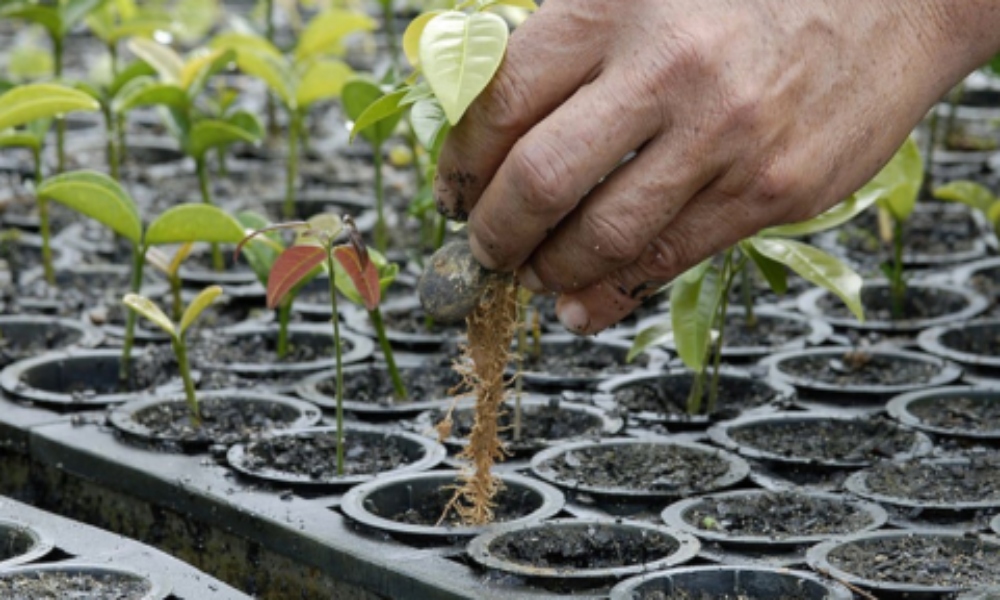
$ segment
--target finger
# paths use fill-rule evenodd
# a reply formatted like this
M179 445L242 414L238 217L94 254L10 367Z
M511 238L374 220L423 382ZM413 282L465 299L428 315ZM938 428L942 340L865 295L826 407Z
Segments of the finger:
M588 287L621 268L636 261L654 239L678 214L687 202L714 179L722 169L721 158L712 157L708 148L702 149L697 144L705 145L673 127L644 146L632 160L620 167L594 190L546 239L519 271L519 280L532 291L550 291L565 292Z
M580 9L574 1L564 2L550 0L518 28L511 37L504 60L491 83L469 108L461 120L449 133L440 154L434 188L438 210L447 217L465 220L510 149L521 136L569 97L581 86L594 79L600 67L602 43L600 37L609 28L598 25L599 14Z
M659 133L662 127L662 113L650 102L642 103L621 81L609 76L603 76L594 82L585 86L521 138L513 147L470 215L469 238L473 254L487 269L512 270L521 265L537 247L603 178L620 164L624 157Z

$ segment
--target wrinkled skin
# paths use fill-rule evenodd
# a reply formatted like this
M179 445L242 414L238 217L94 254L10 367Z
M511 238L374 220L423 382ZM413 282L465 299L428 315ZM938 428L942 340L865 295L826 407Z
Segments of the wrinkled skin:
M436 193L440 210L451 217L468 218L472 253L487 269L515 271L529 290L559 292L558 313L565 326L578 333L594 333L612 325L632 311L646 295L700 261L767 226L808 219L845 198L875 174L939 97L1000 48L1000 3L993 0L887 0L876 2L809 0L549 0L512 35L506 59L492 83L451 132L440 157Z

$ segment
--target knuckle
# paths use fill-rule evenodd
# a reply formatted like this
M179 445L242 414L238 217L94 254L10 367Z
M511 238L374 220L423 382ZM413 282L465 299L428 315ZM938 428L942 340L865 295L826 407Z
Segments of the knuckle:
M670 279L688 268L688 257L692 255L692 248L682 241L683 237L660 235L648 245L634 264L637 272L642 277L642 281Z
M572 181L568 163L562 151L544 140L534 140L529 143L519 143L508 157L510 161L511 177L524 202L526 211L536 215L561 215L566 212L567 203L575 201L572 197Z
M623 222L616 220L613 216L599 213L586 213L583 218L583 228L585 233L581 238L592 242L592 247L586 249L599 257L604 262L617 266L628 263L636 259L642 251L644 243L635 232L627 230Z
M489 85L488 92L482 96L484 100L481 113L481 118L488 127L502 135L509 135L520 134L530 126L529 117L531 115L529 91L523 82L523 78L512 61L505 61Z

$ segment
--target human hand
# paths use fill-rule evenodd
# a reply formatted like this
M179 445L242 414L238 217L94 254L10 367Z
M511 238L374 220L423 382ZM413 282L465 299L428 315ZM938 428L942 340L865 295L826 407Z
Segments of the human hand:
M559 292L557 311L563 324L576 333L595 333L619 321L661 285L702 260L765 227L810 218L848 196L879 171L933 103L966 74L1000 49L1000 5L990 0L951 2L831 2L819 0L549 0L512 35L505 60L493 81L449 135L440 157L435 192L441 212L454 218L467 218L473 255L488 269L517 270L521 283L530 290Z

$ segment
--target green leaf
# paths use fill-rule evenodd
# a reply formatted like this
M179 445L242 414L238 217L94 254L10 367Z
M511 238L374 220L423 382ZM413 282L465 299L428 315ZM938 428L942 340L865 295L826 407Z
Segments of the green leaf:
M179 76L179 86L184 89L192 100L198 96L211 76L225 69L236 57L235 51L228 49L216 49L214 50L198 52L186 62Z
M260 139L262 134L257 121L257 127L249 126L244 120L226 121L214 119L204 119L195 123L191 129L188 139L187 153L196 159L201 159L211 148L224 147L239 142L257 143Z
M18 81L33 81L45 79L51 79L54 73L54 61L52 55L47 49L37 46L26 44L19 44L9 52L6 67L6 73L12 79Z
M758 252L748 240L740 241L740 249L748 256L767 282L772 291L781 296L787 292L787 270L785 266L766 257Z
M367 106L354 121L350 136L350 140L352 143L356 135L373 126L383 120L395 117L402 111L401 100L409 91L404 89L384 95Z
M908 138L885 167L868 183L862 188L860 194L875 190L879 197L878 203L887 209L897 221L906 220L914 208L919 194L923 178L923 163L917 146L912 138Z
M444 11L437 10L423 13L411 21L404 33L402 43L404 53L408 61L414 69L418 69L420 65L420 42L423 32L428 22Z
M63 33L62 18L56 6L43 6L30 1L17 0L0 3L0 19L17 18L27 20L43 27L52 38L63 39Z
M164 82L168 83L179 84L184 65L184 59L169 47L145 38L131 38L127 45L130 51L153 68Z
M212 43L212 47L231 49L235 51L237 64L244 73L261 80L279 97L286 108L295 109L295 93L299 83L293 67L275 46L262 37L253 34L230 32L217 36Z
M173 323L154 302L142 296L132 293L124 295L123 302L127 307L151 321L173 338L177 338L177 332Z
M90 13L102 5L107 0L65 0L60 3L60 24L62 29L61 34L63 38L68 32L85 18Z
M933 194L936 199L962 203L986 214L998 200L989 188L971 181L954 181L934 189Z
M108 92L111 97L115 97L129 82L139 77L156 75L156 71L145 61L138 60L130 63L123 68L121 68L109 87Z
M242 225L233 217L218 207L201 203L186 203L171 208L165 211L148 226L145 240L147 245L155 245L188 242L238 243L245 235Z
M414 132L418 140L425 148L430 149L434 148L447 123L447 119L443 109L434 97L415 102L411 110L410 117Z
M688 368L699 373L704 370L710 342L713 322L717 310L719 283L719 274L717 269L712 267L710 259L687 271L675 280L672 286L670 297L671 322L674 335L674 341L680 358Z
M133 109L141 106L162 105L186 111L189 104L188 96L181 87L172 83L164 83L147 76L140 76L127 83L120 91L112 102L111 109L114 114L121 115Z
M284 249L276 232L268 232L256 237L250 242L241 247L242 252L261 284L266 287L269 275L275 261ZM264 216L251 211L245 211L237 214L237 219L246 230L259 231L271 226L271 222Z
M37 196L60 203L98 221L124 237L138 247L142 242L142 223L135 203L119 183L105 174L93 171L83 170L66 173L46 179L37 189Z
M673 338L673 331L672 324L668 321L664 321L652 325L644 329L637 334L629 351L626 358L626 362L632 362L634 358L649 349L653 347L659 346Z
M223 292L222 286L214 285L208 287L203 290L189 303L182 316L179 326L178 336L183 336L186 331L195 321L207 307L211 305Z
M428 22L420 39L420 62L424 75L439 101L452 125L457 124L468 107L486 87L501 64L509 35L507 26L503 19L493 13L477 13L469 15L458 11L446 11L436 16Z
M302 75L296 91L296 105L299 110L305 110L316 101L336 98L340 95L343 87L348 80L354 76L354 71L345 63L339 60L325 59L311 62Z
M0 148L5 147L17 147L28 148L35 152L40 151L44 143L44 139L26 131L6 130L0 132Z
M850 220L867 209L878 200L879 192L871 190L862 190L817 216L806 221L772 227L763 230L757 234L766 237L799 237L809 235L837 227Z
M480 1L480 10L485 10L493 7L506 6L523 9L532 12L536 11L538 9L538 5L532 0L488 0L484 1Z
M375 21L365 13L345 10L332 9L324 12L314 17L300 34L295 50L294 57L295 62L302 63L319 55L331 52L339 47L343 38L352 33L364 31L373 31L376 27Z
M785 265L807 280L838 295L859 321L864 321L864 313L860 295L863 280L855 271L834 257L809 245L789 239L753 237L749 241L759 253L772 260Z
M344 86L341 93L341 102L345 112L351 120L356 122L370 106L385 96L378 85L366 79L356 78L347 82ZM359 131L362 136L375 146L379 146L392 135L403 113L388 116Z
M52 117L74 111L95 111L100 109L100 104L93 98L84 92L60 84L36 83L16 87L0 96L0 130L22 125L38 119Z
M433 92L430 87L426 82L421 82L405 88L408 92L400 102L401 105L411 105L421 100L434 98Z
M308 277L316 273L315 269L321 265L326 259L326 249L318 246L294 246L285 250L274 263L268 280L266 302L268 308L273 308L279 305L288 293Z

